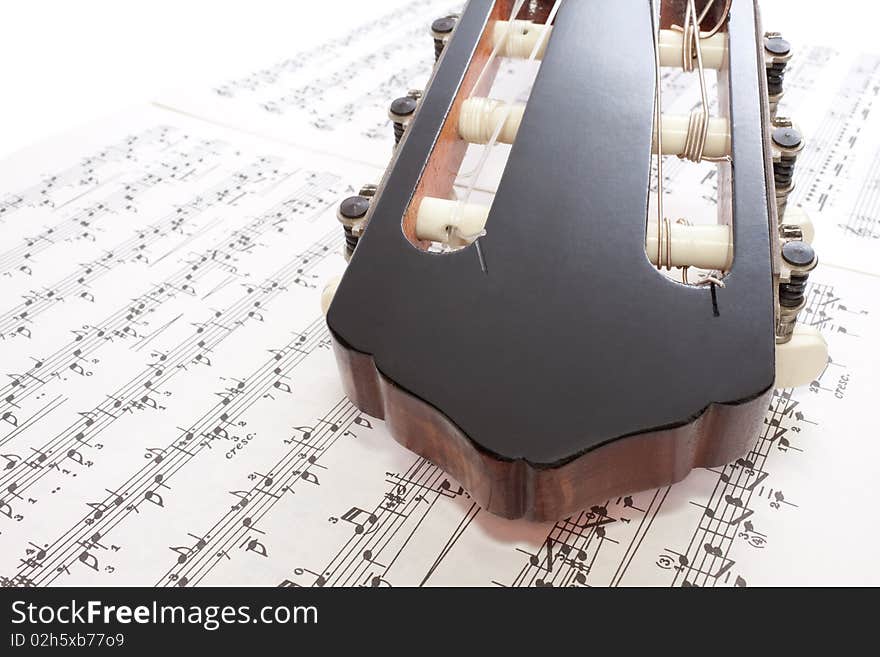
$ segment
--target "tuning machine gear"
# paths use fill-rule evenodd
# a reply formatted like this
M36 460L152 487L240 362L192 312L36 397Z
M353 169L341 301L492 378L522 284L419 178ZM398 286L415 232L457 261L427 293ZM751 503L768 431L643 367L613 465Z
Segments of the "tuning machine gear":
M389 117L393 123L395 143L396 147L401 140L407 127L414 117L423 93L421 90L410 90L406 95L396 99L392 102L389 108Z
M788 208L788 199L794 188L794 173L797 160L805 145L803 134L790 118L775 116L775 107L771 120L770 135L780 250L779 255L778 303L776 327L776 388L790 388L810 383L826 367L828 359L827 344L816 327L798 324L798 318L806 303L806 294L809 275L819 262L812 245L813 225L801 208ZM777 103L781 92L782 69L790 57L790 47L772 32L765 41L765 50L771 50L784 61L775 64L774 74L779 80L771 80L770 58L768 58L768 86L772 105L775 90Z
M807 326L797 323L799 315L806 305L806 289L809 275L819 262L813 247L805 240L806 236L800 225L786 223L780 226L781 260L778 294L779 305L776 330L776 376L775 387L780 388L790 388L810 383L824 370L828 362L828 350L826 342L815 326Z
M792 56L792 49L790 43L783 38L779 32L767 32L764 36L764 51L767 81L769 103L772 117L776 116L778 105L784 93L783 83L785 70Z
M351 259L367 226L369 209L373 198L378 190L375 184L367 184L362 187L357 194L343 199L337 208L337 218L343 228L345 240L342 254L347 262ZM421 90L409 90L407 94L392 101L387 114L393 123L395 147L399 144L415 115L423 93ZM435 46L435 63L439 58L447 42L451 37L459 18L459 14L449 14L434 21L430 27ZM326 315L342 277L335 277L327 282L322 293L321 306Z
M796 162L805 145L802 133L789 118L781 117L774 117L771 124L771 141L773 156L773 168L777 210L780 217L784 216L788 199L794 188L794 173Z
M367 215L371 201L377 190L376 185L369 184L362 187L357 195L351 196L344 199L337 208L337 218L343 227L345 238L344 257L349 261L367 225Z
M345 240L342 254L347 262L350 260L365 229L368 221L367 217L371 202L377 191L377 186L373 184L366 184L359 190L358 194L345 198L337 208L337 219L342 224ZM326 314L341 280L341 275L327 281L323 290L321 298L322 311Z
M434 40L434 45L435 63L438 61L454 31L460 16L457 14L450 14L433 21L430 32Z
M783 265L780 275L779 292L780 313L776 333L777 345L790 341L798 315L806 303L806 287L810 273L818 265L818 259L812 246L804 240L800 230L788 224L781 231L781 257Z

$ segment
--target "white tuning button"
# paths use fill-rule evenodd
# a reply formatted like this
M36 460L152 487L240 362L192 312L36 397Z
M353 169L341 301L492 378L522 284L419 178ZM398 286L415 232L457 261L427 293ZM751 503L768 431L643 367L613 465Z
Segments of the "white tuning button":
M323 314L326 315L332 302L338 287L341 281L341 276L336 276L328 281L322 292L321 299L321 306Z
M668 232L665 223L660 238L662 243L658 251L657 222L649 222L646 243L646 252L651 263L656 266L659 252L662 266L681 267L688 266L711 270L727 271L731 268L733 260L733 246L730 227L725 225L691 225L668 222ZM425 197L421 202L416 218L415 235L420 240L442 243L454 247L465 246L484 233L490 207L431 197Z
M780 224L794 226L800 229L802 234L802 240L808 244L812 244L815 234L815 229L813 223L804 209L800 207L787 206Z
M805 326L797 324L794 328L791 338L788 342L776 345L776 376L775 387L781 389L792 388L808 384L817 379L828 364L828 349L825 340L815 327Z
M526 59L531 56L544 31L551 33L543 39L536 55L536 59L543 59L547 45L552 35L552 27L523 20L497 21L493 28L493 44L498 50L498 54L505 57ZM683 46L683 32L674 30L660 30L659 44L660 66L682 68ZM727 55L727 33L719 32L700 41L703 66L708 69L719 69L724 66Z
M520 103L506 104L501 100L479 97L471 97L462 104L458 124L459 134L462 139L473 144L487 144L497 129L497 143L511 144L515 141L525 110L525 105ZM661 122L662 126L662 151L664 155L683 155L686 150L690 117L677 115L663 115ZM730 154L731 142L729 123L725 118L710 118L708 122L708 132L702 155L706 157L719 158ZM653 146L656 148L656 132Z

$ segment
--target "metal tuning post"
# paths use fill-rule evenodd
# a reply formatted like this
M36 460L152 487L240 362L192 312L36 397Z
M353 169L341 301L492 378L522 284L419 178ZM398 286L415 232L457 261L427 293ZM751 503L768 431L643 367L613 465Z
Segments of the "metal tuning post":
M826 341L815 327L797 324L798 317L806 304L807 283L810 274L819 262L815 252L806 240L803 229L792 223L780 225L781 261L778 292L779 305L776 330L776 388L788 388L808 384L816 378L826 366L828 361L828 351Z
M798 324L797 320L806 303L807 284L810 273L818 265L818 258L811 244L814 232L812 223L802 209L788 206L788 200L795 186L794 176L797 159L806 146L803 134L791 119L777 116L778 105L782 97L784 72L792 55L791 45L776 32L765 33L764 46L769 106L771 111L770 138L780 247L776 336L776 388L789 388L810 383L826 367L828 360L827 344L816 327Z

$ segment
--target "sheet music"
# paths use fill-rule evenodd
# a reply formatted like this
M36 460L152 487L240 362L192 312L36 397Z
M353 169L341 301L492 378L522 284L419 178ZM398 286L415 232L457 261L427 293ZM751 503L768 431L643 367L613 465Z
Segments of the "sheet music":
M330 41L317 48L211 84L203 88L187 88L169 92L158 99L161 104L210 120L293 144L342 155L350 159L386 167L394 143L392 126L387 114L391 101L413 89L424 89L433 67L433 44L428 33L432 20L460 9L460 3L453 0L397 0L383 3L373 18L348 34Z
M479 509L457 482L430 463L397 445L381 421L360 414L343 395L319 303L323 282L344 269L335 207L356 185L377 180L389 149L391 129L383 124L386 101L410 84L387 74L419 61L430 68L431 46L423 24L437 13L438 3L417 2L403 12L411 42L396 50L370 38L371 24L303 61L296 75L323 80L320 58L350 57L350 43L359 43L358 57L382 59L386 66L359 71L366 86L384 80L390 87L327 128L303 128L303 115L330 107L321 86L298 99L295 113L255 130L266 110L247 111L237 97L190 89L212 122L149 106L19 154L0 165L0 338L0 580L4 585L531 586L879 584L871 548L878 535L869 515L880 500L873 476L879 451L874 401L880 363L875 340L880 322L880 273L874 269L878 145L876 57L798 42L784 101L811 139L793 200L812 211L822 265L812 276L804 322L819 326L828 341L832 361L815 383L802 389L777 391L752 451L728 467L695 471L678 485L605 500L557 524L502 520ZM704 168L667 170L669 198L712 199L715 184ZM250 100L287 93L287 69L276 77L260 76ZM264 140L244 132L271 133L286 122L285 139ZM359 142L372 157L352 157L346 139ZM291 145L290 130L302 128L302 149ZM218 127L222 115L245 131Z

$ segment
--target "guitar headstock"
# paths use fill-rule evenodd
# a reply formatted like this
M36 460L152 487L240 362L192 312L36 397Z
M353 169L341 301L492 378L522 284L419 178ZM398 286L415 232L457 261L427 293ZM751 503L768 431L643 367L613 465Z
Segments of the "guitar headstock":
M350 265L340 284L327 292L328 321L347 394L363 411L386 419L396 440L445 467L489 510L510 517L559 518L599 499L677 481L694 467L721 465L743 454L754 439L772 389L809 382L828 360L820 335L796 324L809 272L816 266L811 226L804 213L787 204L803 139L793 121L776 115L791 47L779 34L763 33L755 0L664 0L661 7L649 0L590 3L571 0L471 0L461 13L440 17L431 27L437 64L424 92L410 92L393 102L389 111L397 143L385 178L340 207ZM677 198L667 171L671 168L705 173L702 198ZM671 93L689 87L692 97Z

